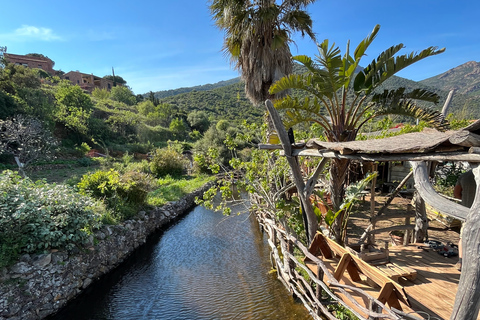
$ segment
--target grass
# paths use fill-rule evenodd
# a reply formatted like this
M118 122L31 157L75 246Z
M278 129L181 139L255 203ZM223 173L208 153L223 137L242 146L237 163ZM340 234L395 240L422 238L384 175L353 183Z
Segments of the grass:
M148 195L147 200L147 204L151 206L160 206L165 204L170 201L176 201L180 199L187 194L190 193L204 185L206 183L214 180L216 178L212 176L203 175L199 175L194 177L188 176L184 176L179 178L175 178L168 176L158 179L158 187Z
M34 181L41 180L45 179L48 183L67 184L71 184L70 181L76 182L80 181L81 177L88 172L92 172L98 169L98 165L84 166L75 162L73 163L57 166L53 165L49 168L48 164L44 170L40 165L33 170L26 170L26 174L30 179Z

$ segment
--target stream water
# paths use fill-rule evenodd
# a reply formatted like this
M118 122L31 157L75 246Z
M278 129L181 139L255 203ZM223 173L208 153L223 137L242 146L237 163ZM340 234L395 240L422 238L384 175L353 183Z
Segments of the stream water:
M288 294L285 288L276 278L276 274L270 272L269 247L254 218L246 213L227 217L201 207L196 207L187 216L171 227L155 237L131 256L125 264L93 285L83 294L51 319L106 319L110 320L125 319L299 319L311 319L301 303L295 301Z

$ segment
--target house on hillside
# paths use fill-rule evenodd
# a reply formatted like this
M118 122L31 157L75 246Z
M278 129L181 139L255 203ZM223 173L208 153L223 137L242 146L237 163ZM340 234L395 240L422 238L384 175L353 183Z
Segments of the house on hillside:
M90 74L82 73L78 71L71 71L63 75L63 79L69 80L73 85L79 85L82 89L91 93L95 88L111 90L113 88L114 84L112 80L107 79ZM118 83L114 85L122 85Z
M55 72L53 68L54 62L50 59L45 57L41 57L24 55L20 55L8 53L5 53L4 56L7 62L12 63L16 65L22 65L26 67L33 68L38 68L43 70L53 75Z

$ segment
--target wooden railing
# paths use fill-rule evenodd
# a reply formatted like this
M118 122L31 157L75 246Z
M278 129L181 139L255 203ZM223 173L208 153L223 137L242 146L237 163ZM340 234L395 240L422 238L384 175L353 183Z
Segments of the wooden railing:
M278 278L285 286L289 292L301 300L313 319L337 319L333 313L328 308L328 304L338 303L354 314L360 320L387 319L405 319L420 320L420 318L407 314L396 308L387 308L385 304L370 295L362 289L340 283L339 281L347 267L348 262L340 262L341 266L337 267L337 271L333 275L323 261L309 251L309 249L296 238L281 228L271 212L260 210L255 213L262 229L267 235L269 245L271 250L272 266L276 269ZM384 293L398 285L386 278L378 279L378 275L374 277L378 283L383 283ZM354 292L369 301L368 308L362 305L348 292ZM369 275L367 263L355 261L355 266L359 265L363 274ZM316 264L317 272L312 272L303 261L304 258ZM344 298L340 299L331 289L338 291ZM301 260L294 253L295 248L300 252ZM345 256L344 260L357 258ZM302 275L308 274L308 280ZM254 202L259 199L252 198ZM338 249L332 249L333 253Z

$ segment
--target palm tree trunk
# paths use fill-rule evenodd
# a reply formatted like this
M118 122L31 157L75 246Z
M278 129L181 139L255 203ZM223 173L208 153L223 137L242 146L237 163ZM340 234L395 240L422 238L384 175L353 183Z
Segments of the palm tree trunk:
M345 159L336 159L331 163L330 172L330 191L333 210L335 213L339 210L344 198L345 192L345 183L350 161ZM333 223L332 227L335 237L336 242L343 245L343 239L342 235L344 230L342 228L344 218L344 214L345 213L341 212Z

